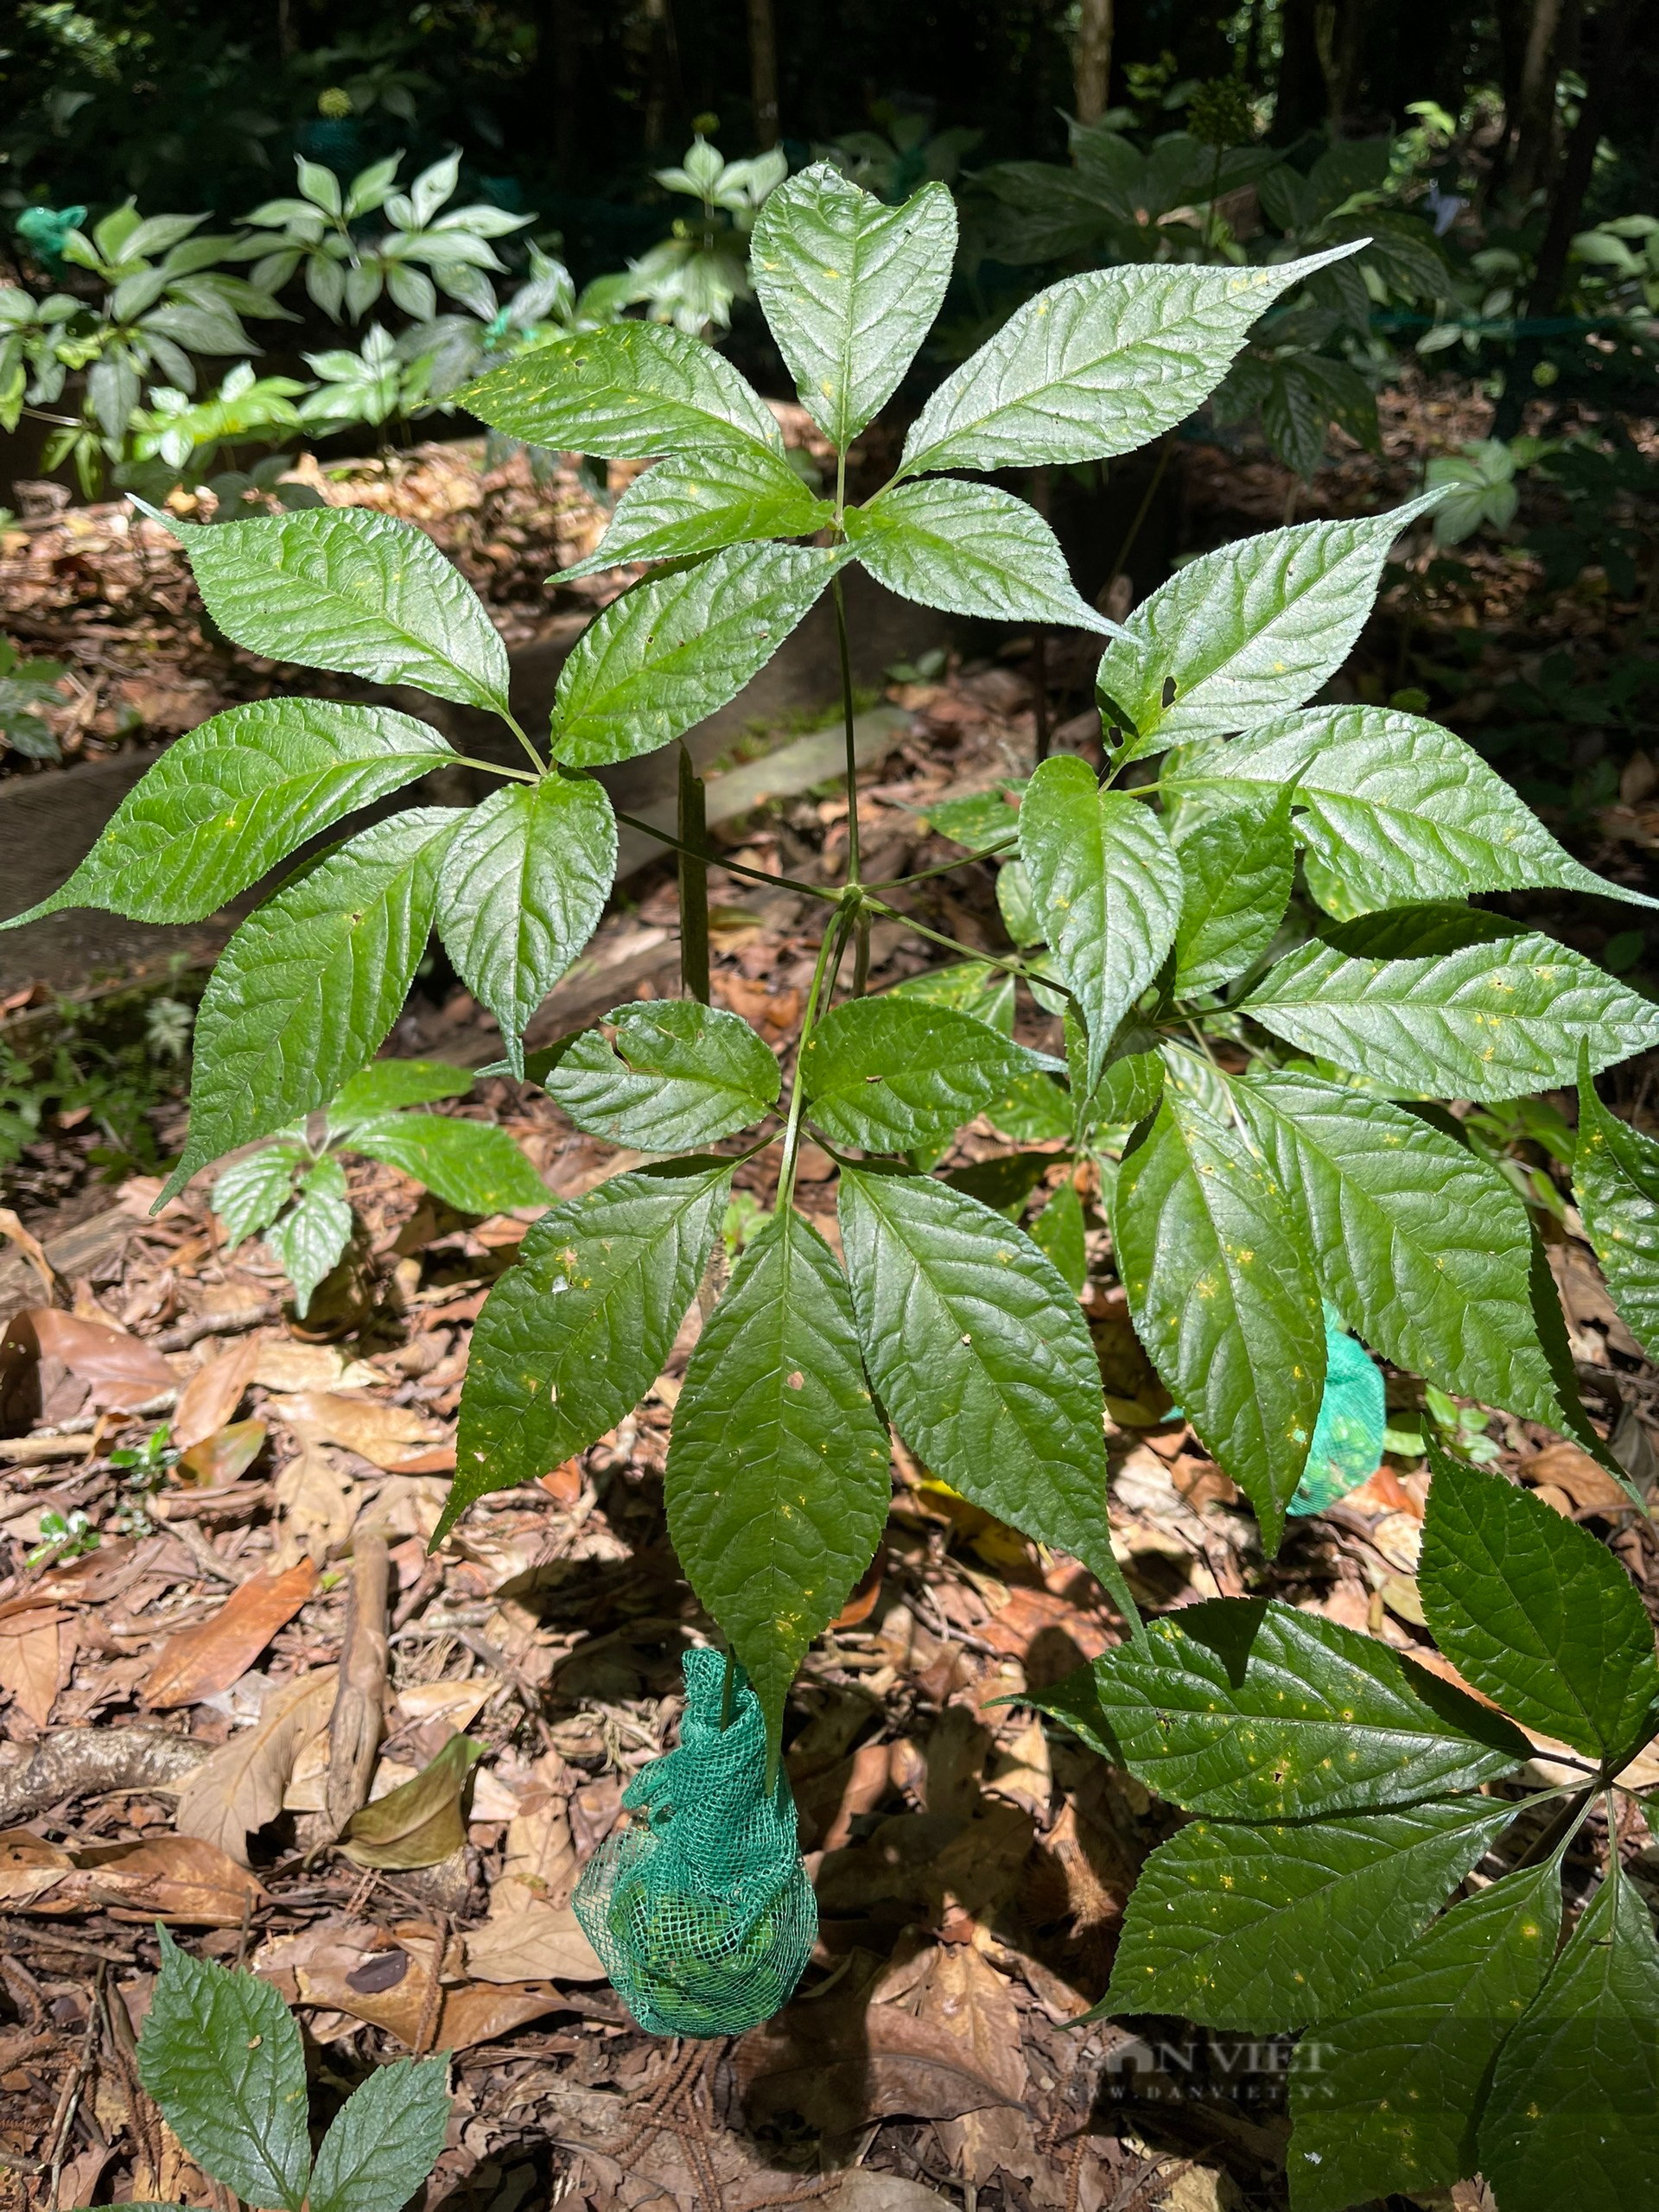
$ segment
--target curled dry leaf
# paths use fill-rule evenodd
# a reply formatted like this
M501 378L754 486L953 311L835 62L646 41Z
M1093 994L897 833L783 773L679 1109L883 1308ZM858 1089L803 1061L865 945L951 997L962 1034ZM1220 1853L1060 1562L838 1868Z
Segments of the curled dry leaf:
M24 1259L39 1276L47 1298L50 1300L59 1295L60 1281L41 1242L24 1226L16 1211L10 1208L0 1208L0 1234L16 1244Z
M269 1433L266 1424L256 1418L224 1426L182 1452L177 1467L187 1481L203 1489L219 1489L236 1482L258 1456Z
M248 1837L277 1815L297 1757L310 1741L325 1737L337 1687L337 1671L330 1667L303 1676L268 1695L257 1722L210 1753L181 1789L175 1822L177 1833L207 1840L233 1858L245 1859Z
M531 1904L493 1919L465 1938L466 1968L476 1981L505 1985L528 1980L604 1980L607 1971L580 1928L571 1907Z
M149 1345L106 1320L85 1318L46 1307L27 1309L14 1318L10 1331L15 1341L28 1334L41 1356L60 1359L76 1377L90 1385L94 1404L111 1411L130 1411L175 1387L177 1379L165 1358Z
M437 1472L442 1465L454 1465L453 1447L442 1427L411 1410L328 1391L307 1390L283 1398L273 1410L302 1443L330 1443L341 1446L386 1471Z
M315 1589L317 1572L308 1559L284 1571L262 1570L240 1585L216 1613L177 1632L168 1641L138 1693L144 1702L156 1710L195 1702L226 1688L250 1668L276 1633L299 1612Z
M34 1609L0 1623L0 1688L9 1694L18 1711L39 1730L48 1725L74 1647L73 1626L67 1652L64 1641L65 1625L72 1621L70 1615L48 1606Z
M277 1562L286 1567L307 1557L318 1566L350 1535L359 1507L359 1493L335 1466L326 1446L309 1442L278 1471L272 1491L281 1526Z
M436 1933L421 1923L399 1923L389 1931L360 1923L334 1923L266 1943L256 1956L255 1969L274 1983L288 2000L383 2028L412 2049L433 2011L428 2041L437 2049L460 2050L498 2037L561 2005L561 1993L550 1983L478 1984L443 1987L436 2007L430 2007ZM457 1946L450 1948L443 1962L446 1980L458 1974Z
M426 1767L406 1783L356 1812L345 1828L341 1849L358 1866L388 1870L408 1870L435 1866L461 1848L467 1838L462 1802L471 1770L485 1749L467 1737L454 1736Z
M7 1909L55 1916L105 1910L118 1919L149 1922L157 1917L190 1926L237 1926L249 1904L263 1902L266 1893L254 1877L211 1843L179 1834L69 1852L23 1829L0 1834L0 1900Z
M182 1452L204 1443L231 1421L251 1382L258 1359L258 1345L245 1338L207 1361L185 1383L171 1427L171 1442Z

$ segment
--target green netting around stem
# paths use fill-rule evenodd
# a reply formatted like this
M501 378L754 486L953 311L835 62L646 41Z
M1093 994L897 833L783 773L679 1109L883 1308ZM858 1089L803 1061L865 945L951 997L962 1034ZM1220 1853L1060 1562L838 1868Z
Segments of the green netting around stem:
M816 1902L798 1850L796 1811L785 1773L766 1789L766 1737L763 1710L739 1667L728 1726L721 1727L726 1661L716 1650L692 1649L683 1661L687 1699L678 1747L639 1770L623 1797L624 1808L645 1818L613 1831L588 1862L572 1901L577 1918L631 2013L651 2033L707 2037L739 2032L770 2017L788 1999L807 1962L817 1930Z
M1385 1393L1382 1374L1359 1342L1347 1332L1336 1312L1327 1305L1325 1310L1327 1350L1326 1379L1321 1405L1304 1474L1287 1510L1294 1514L1317 1513L1367 1480L1382 1464L1386 1424Z

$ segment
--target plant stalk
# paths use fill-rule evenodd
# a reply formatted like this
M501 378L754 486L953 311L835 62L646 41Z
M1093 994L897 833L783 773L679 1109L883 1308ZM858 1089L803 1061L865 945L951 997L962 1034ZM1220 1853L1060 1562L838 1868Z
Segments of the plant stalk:
M710 1001L709 919L709 915L705 789L702 779L696 773L690 752L682 740L679 747L678 778L678 888L682 982L685 995L707 1005Z
M782 1212L791 1204L798 1163L804 1097L802 1064L811 1040L820 999L832 958L838 965L852 918L849 905L843 903L827 927L819 947L801 1029L784 1139L784 1150L778 1187L777 1211Z

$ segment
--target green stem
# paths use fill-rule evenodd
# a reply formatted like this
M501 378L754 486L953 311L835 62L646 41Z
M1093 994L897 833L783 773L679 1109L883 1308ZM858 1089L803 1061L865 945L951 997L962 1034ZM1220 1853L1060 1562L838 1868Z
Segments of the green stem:
M863 903L872 913L900 922L915 933L972 961L1001 969L1028 981L1033 978L1052 989L1066 992L1066 986L1057 977L1034 969L1022 960L991 954L919 923L914 917L888 906L886 902L871 895L869 887L863 887Z
M930 880L1017 848L1019 842L1017 833L982 848L965 853L957 859L900 877L868 884L863 887L871 891L888 891Z
M689 751L683 741L679 745L678 827L682 847L678 864L678 887L682 981L686 995L706 1005L710 1002L709 926L706 852L706 817L704 785L695 771Z
M722 859L719 863L725 872L777 888L784 888L832 904L839 905L842 895L838 890L782 875L775 875L729 859ZM616 820L646 835L676 853L707 860L679 838L645 819L619 809L614 810Z
M829 925L820 944L802 1025L784 1139L784 1154L780 1167L776 1207L782 1214L791 1205L796 1177L804 1096L802 1068L804 1056L810 1044L826 975L832 958L838 963L852 918L850 907L842 904Z
M1096 604L1101 604L1108 599L1134 548L1164 475L1173 448L1171 434L1166 433L1161 445L1158 461L1139 505L1119 549L1105 586L1098 595Z
M860 880L860 858L854 697L842 582L838 575L832 580L831 588L836 616L842 698L845 752L845 775L848 810L848 887L856 886Z
M500 711L501 718L521 744L536 771L537 781L546 772L547 765L537 751L533 744L518 721L506 708L503 707Z
M540 774L532 774L526 771L463 755L454 755L447 765L464 766L510 779L530 784L538 783L543 779Z

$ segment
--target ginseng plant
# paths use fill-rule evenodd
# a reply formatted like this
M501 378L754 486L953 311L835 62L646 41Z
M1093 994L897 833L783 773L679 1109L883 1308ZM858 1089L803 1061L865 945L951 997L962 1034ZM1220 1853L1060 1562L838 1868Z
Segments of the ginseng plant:
M315 1111L371 1058L397 1015L430 929L503 1031L509 1070L537 1077L581 1128L659 1157L543 1214L476 1324L445 1529L483 1492L535 1478L594 1443L652 1386L705 1275L738 1164L778 1147L776 1210L745 1245L693 1351L675 1410L665 1478L669 1528L688 1579L760 1697L775 1756L791 1678L873 1555L890 1498L890 1434L976 1505L1091 1568L1123 1613L1126 1639L1103 1705L1071 1704L1115 1757L1127 1705L1236 1702L1217 1752L1250 1773L1251 1700L1330 1704L1317 1788L1288 1752L1258 1789L1226 1793L1155 1898L1163 1936L1201 1957L1229 1935L1224 1897L1315 1900L1284 1932L1329 1969L1268 1974L1222 2006L1196 1972L1114 1982L1113 2009L1164 2005L1262 2027L1305 2028L1404 1955L1509 1824L1527 1738L1372 1640L1291 1630L1261 1606L1211 1649L1141 1625L1111 1548L1101 1376L1075 1294L1037 1241L932 1167L974 1119L1095 1174L1135 1328L1166 1385L1276 1548L1322 1403L1327 1304L1375 1353L1445 1391L1559 1430L1618 1470L1578 1400L1562 1319L1526 1203L1437 1100L1504 1101L1582 1079L1592 1230L1624 1268L1633 1326L1652 1322L1659 1169L1593 1097L1594 1073L1659 1041L1659 1008L1573 950L1467 900L1544 885L1641 899L1588 873L1467 747L1431 721L1370 704L1312 704L1355 642L1391 546L1435 495L1373 518L1315 520L1194 559L1116 629L1079 598L1040 517L971 474L1116 456L1164 434L1214 390L1261 311L1356 245L1274 266L1145 265L1071 276L1028 302L922 407L891 482L860 505L844 498L847 448L896 390L944 295L956 223L938 185L892 210L821 166L772 194L753 234L753 286L803 402L841 457L832 497L816 497L788 464L773 413L717 352L671 328L629 321L546 346L483 378L466 403L493 428L543 448L655 461L620 500L595 561L644 566L569 653L545 734L512 721L505 651L480 603L423 534L381 514L324 509L178 533L214 622L249 650L493 709L524 749L481 804L395 812L307 859L232 938L200 1005L188 1146L168 1184ZM793 885L824 917L790 1077L744 1021L695 997L631 1007L524 1064L524 1024L594 928L615 868L614 814L594 770L667 746L738 691L857 562L889 589L956 614L1102 632L1103 773L1072 755L1039 765L991 852L1022 950L992 957L913 919L914 883L863 880L849 717L846 882ZM386 707L276 698L226 710L167 752L43 912L78 902L175 923L206 916L303 841L454 758L431 727ZM1622 2040L1651 2086L1658 1961L1645 1907L1623 1877L1592 1911L1568 2043ZM1629 1688L1586 1726L1551 1728L1601 1789L1653 1731L1653 1638L1612 1555L1564 1526L1599 1562L1558 1604L1611 1641ZM1533 2083L1509 2103L1504 2212L1546 2201L1524 2178L1586 2107ZM908 920L950 960L921 987L864 993L870 918ZM1514 1611L1498 1560L1464 1529L1459 1555L1477 1589L1458 1664ZM839 1171L839 1256L792 1203L809 1134ZM1014 991L1064 1008L1053 1055L1013 1041ZM1558 1986L1554 1968L1500 1999L1501 2025ZM1133 1756L1185 1806L1198 1795L1138 1742ZM1464 1522L1506 1486L1465 1472ZM683 842L689 917L704 855L694 830ZM1549 1697L1515 1700L1515 1719L1540 1728ZM1351 1920L1369 1942L1327 1944Z

